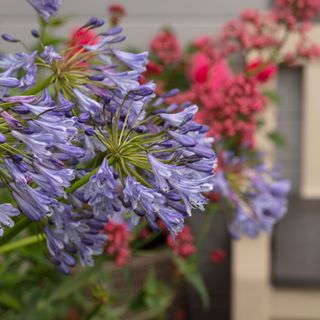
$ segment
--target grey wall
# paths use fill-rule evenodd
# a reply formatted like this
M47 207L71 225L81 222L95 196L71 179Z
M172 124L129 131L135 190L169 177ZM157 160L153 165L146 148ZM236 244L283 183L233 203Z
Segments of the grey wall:
M93 16L106 17L106 6L111 3L115 2L123 4L127 9L129 15L124 21L125 32L128 36L128 43L145 47L148 43L152 35L163 26L173 26L184 43L200 35L211 33L215 33L223 24L227 20L238 15L240 11L246 8L252 8L263 9L268 7L270 0L156 0L123 0L117 1L95 0L64 0L60 13L73 16L72 22L79 24L83 23L89 16ZM0 0L0 33L6 32L19 37L25 38L29 35L30 29L35 28L37 24L33 11L29 4L24 0ZM10 49L11 45L1 43L0 48Z
M302 93L303 73L302 68L280 68L278 79L278 88L280 96L280 102L278 108L278 130L285 137L286 145L282 148L277 150L277 158L282 168L282 172L285 178L290 179L292 184L292 192L298 195L300 188L300 184L302 152L302 132L303 114Z

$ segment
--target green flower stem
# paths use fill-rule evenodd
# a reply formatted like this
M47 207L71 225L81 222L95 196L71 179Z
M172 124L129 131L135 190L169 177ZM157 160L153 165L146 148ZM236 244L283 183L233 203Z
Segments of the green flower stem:
M210 204L207 210L210 212L206 212L204 221L202 225L200 234L196 242L197 249L198 248L199 248L207 236L213 221L213 219L217 212L219 207L218 205L214 205L210 206Z
M27 227L33 222L30 220L25 216L24 216L16 222L13 228L7 230L4 236L0 238L0 252L5 243L6 243L10 240Z
M47 87L51 84L54 78L54 75L51 75L51 76L44 80L37 82L35 86L28 90L23 93L24 96L30 95L34 95L38 93Z
M97 303L85 318L85 320L90 320L94 318L92 317L95 317L101 309L104 304L102 303L104 302L99 302L101 303Z
M68 188L64 191L68 194L69 194L75 191L88 182L93 175L97 173L100 168L101 167L97 167L86 175L81 178L75 182Z
M23 247L37 243L37 242L45 240L45 238L38 235L35 235L28 237L5 245L4 245L0 247L0 254L14 250Z

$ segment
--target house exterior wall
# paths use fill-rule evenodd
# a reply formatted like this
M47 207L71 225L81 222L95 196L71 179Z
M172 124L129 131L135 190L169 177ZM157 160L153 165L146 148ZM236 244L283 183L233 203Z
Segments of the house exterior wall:
M117 1L97 0L64 0L60 14L70 16L72 24L82 24L90 16L106 17L106 9L107 5L113 2L122 4L127 8L128 16L123 20L124 32L128 37L127 44L146 48L147 44L154 33L162 27L167 26L173 27L177 32L179 37L184 43L200 35L207 34L214 34L227 20L238 15L243 9L250 8L264 9L268 7L270 0L168 0L121 0ZM37 22L32 8L25 0L0 0L0 30L22 38L30 37L30 30L37 27ZM6 48L9 46L1 43L0 48ZM65 27L70 30L70 23Z

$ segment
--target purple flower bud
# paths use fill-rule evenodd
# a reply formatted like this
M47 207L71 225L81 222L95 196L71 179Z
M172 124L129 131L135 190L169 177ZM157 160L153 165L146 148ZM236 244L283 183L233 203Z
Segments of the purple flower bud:
M165 196L169 199L175 201L179 201L181 200L181 196L177 193L173 192L169 192L165 193Z
M9 102L13 102L26 103L30 103L34 102L34 101L36 98L36 96L32 95L28 96L14 96L5 98L4 101Z
M105 96L104 95L103 100L105 104L109 104L111 102L111 98L107 96Z
M215 154L213 150L207 146L199 145L199 144L193 147L188 147L188 150L193 152L201 157L208 158L206 159L211 159L215 157Z
M123 42L126 38L127 37L123 35L119 35L115 37L108 43L113 44Z
M83 27L87 27L92 26L96 24L98 20L96 17L91 17L85 25L83 25Z
M0 144L7 142L6 141L6 139L5 134L4 136L1 132L0 134Z
M209 127L205 125L202 125L202 126L199 131L199 133L203 134L208 132L209 131Z
M93 136L95 132L93 128L90 127L85 130L85 134L88 136Z
M97 74L95 75L87 77L90 79L88 80L96 81L100 81L104 80L105 76L102 74Z
M88 112L82 112L84 113L80 113L80 115L78 117L78 122L82 123L86 123L90 118L90 113Z
M10 114L3 110L1 114L3 119L7 122L9 126L15 129L23 129L23 127L21 123Z
M122 28L120 27L115 27L113 28L112 28L105 32L101 33L102 36L107 36L114 35L118 34L122 32Z
M5 33L1 35L2 39L8 42L16 43L20 41L19 40L15 38L8 34Z
M146 127L141 125L141 126L136 127L135 130L137 133L142 133L147 131L147 128Z
M21 106L16 106L11 108L11 110L15 112L15 113L22 114L28 114L30 112L30 108L28 106L24 105L19 105Z
M20 84L20 80L17 79L13 77L0 77L0 86L7 87L7 88L11 88L18 87Z
M191 163L187 163L186 166L195 170L202 172L213 172L213 168L212 163L208 163L199 161L200 162Z
M22 133L30 135L34 133L34 130L33 129L29 127L30 128L23 128L21 131Z
M105 23L106 22L102 19L98 19L95 25L96 28L98 28L104 25Z
M177 142L184 146L188 147L192 147L196 146L196 141L191 137L187 135L183 134L173 131L169 131L169 135Z
M39 31L35 29L31 30L31 33L33 37L38 38L40 37Z
M148 96L152 94L153 94L153 90L151 88L147 87L140 87L142 88L135 89L130 91L131 94L144 97L144 96Z
M12 156L12 159L16 162L18 163L22 161L24 157L22 154L16 154Z
M175 88L176 89L171 89L171 90L167 92L162 95L160 96L164 98L172 97L178 94L180 91L179 89Z

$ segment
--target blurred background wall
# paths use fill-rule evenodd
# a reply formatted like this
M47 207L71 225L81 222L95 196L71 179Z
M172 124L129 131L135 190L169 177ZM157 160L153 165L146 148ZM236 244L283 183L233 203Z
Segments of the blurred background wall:
M244 8L252 8L261 9L266 8L270 5L270 0L170 0L121 0L117 1L103 0L65 0L60 13L71 16L73 23L81 24L90 16L106 17L106 6L113 2L122 4L126 7L128 14L123 23L125 33L128 37L127 43L132 45L146 47L151 37L163 26L171 26L176 30L179 37L183 43L191 40L200 35L210 33L214 33L229 19L237 16ZM31 29L37 26L34 20L34 13L31 7L25 1L19 0L0 0L0 28L8 33L25 38L28 36Z

